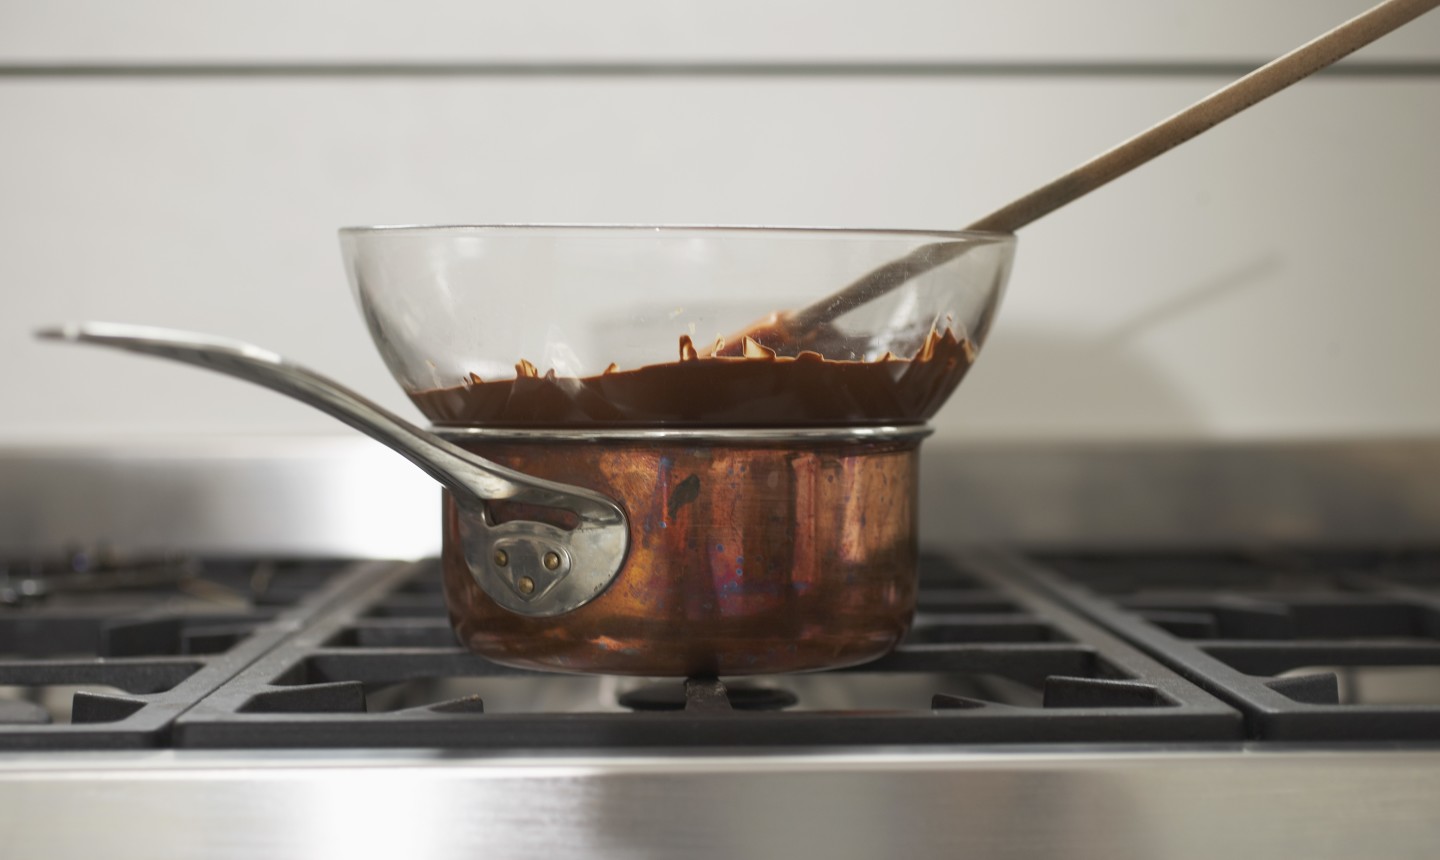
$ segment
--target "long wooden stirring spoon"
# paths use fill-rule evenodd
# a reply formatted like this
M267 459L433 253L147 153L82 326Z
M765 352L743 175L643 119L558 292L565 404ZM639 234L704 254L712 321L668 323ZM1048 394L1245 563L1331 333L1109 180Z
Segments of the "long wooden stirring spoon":
M1375 7L1260 68L1058 178L969 225L966 230L1010 233L1098 188L1424 14L1440 5L1440 0L1386 0ZM969 245L958 243L951 245L927 246L873 270L839 291L799 310L778 315L727 341L735 345L744 342L744 335L762 330L786 335L798 345L831 320L883 295L960 255Z

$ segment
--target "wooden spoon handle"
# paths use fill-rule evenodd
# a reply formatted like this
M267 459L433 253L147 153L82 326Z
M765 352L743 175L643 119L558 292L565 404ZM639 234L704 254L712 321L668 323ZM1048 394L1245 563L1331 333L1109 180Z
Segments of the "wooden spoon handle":
M1267 64L1056 179L969 225L966 230L1012 232L1104 185L1268 97L1288 87L1440 5L1440 0L1388 0Z
M1058 178L969 225L968 230L1010 233L1102 186L1416 18L1440 5L1440 0L1386 0L1375 7L1247 75ZM842 290L789 315L790 329L804 332L872 300L958 256L968 245L962 243L951 246L928 246L871 271Z

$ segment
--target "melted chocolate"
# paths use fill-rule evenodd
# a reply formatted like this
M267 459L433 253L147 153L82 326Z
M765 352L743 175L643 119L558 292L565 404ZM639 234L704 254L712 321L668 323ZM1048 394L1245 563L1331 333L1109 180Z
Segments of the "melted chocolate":
M697 350L687 335L680 338L680 361L625 370L612 365L602 374L580 378L555 376L553 370L542 374L528 360L519 362L515 380L484 381L474 374L466 385L410 393L411 400L435 424L549 428L666 426L749 427L918 423L934 415L961 380L975 358L975 345L947 331L931 333L921 350L910 359L886 355L874 361L826 359L813 350L798 349L792 356L763 345L764 333L758 330L728 346L720 342L706 351Z

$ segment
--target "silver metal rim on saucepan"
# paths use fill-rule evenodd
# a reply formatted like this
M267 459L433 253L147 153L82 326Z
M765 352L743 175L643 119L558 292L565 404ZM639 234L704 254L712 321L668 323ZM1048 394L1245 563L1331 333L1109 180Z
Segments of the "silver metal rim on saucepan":
M435 435L454 441L489 439L512 441L570 443L632 441L636 442L740 444L749 443L793 443L800 445L827 442L868 442L921 439L933 434L933 429L926 425L900 425L845 427L785 428L608 428L584 429L506 428L437 425L430 428Z

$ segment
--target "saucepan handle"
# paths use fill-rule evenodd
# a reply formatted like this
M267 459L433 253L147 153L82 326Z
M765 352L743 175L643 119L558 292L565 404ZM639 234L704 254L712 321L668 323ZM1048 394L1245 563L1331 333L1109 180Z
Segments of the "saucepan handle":
M101 345L185 362L250 381L310 405L338 419L401 454L448 489L462 512L461 534L470 571L486 594L506 608L523 615L549 617L572 611L600 594L618 574L629 547L628 519L619 504L607 496L583 488L532 477L491 462L409 422L338 383L267 350L238 341L189 332L124 324L91 322L66 324L36 332L39 338ZM573 530L538 521L518 519L497 524L486 502L507 501L567 511L579 519Z

